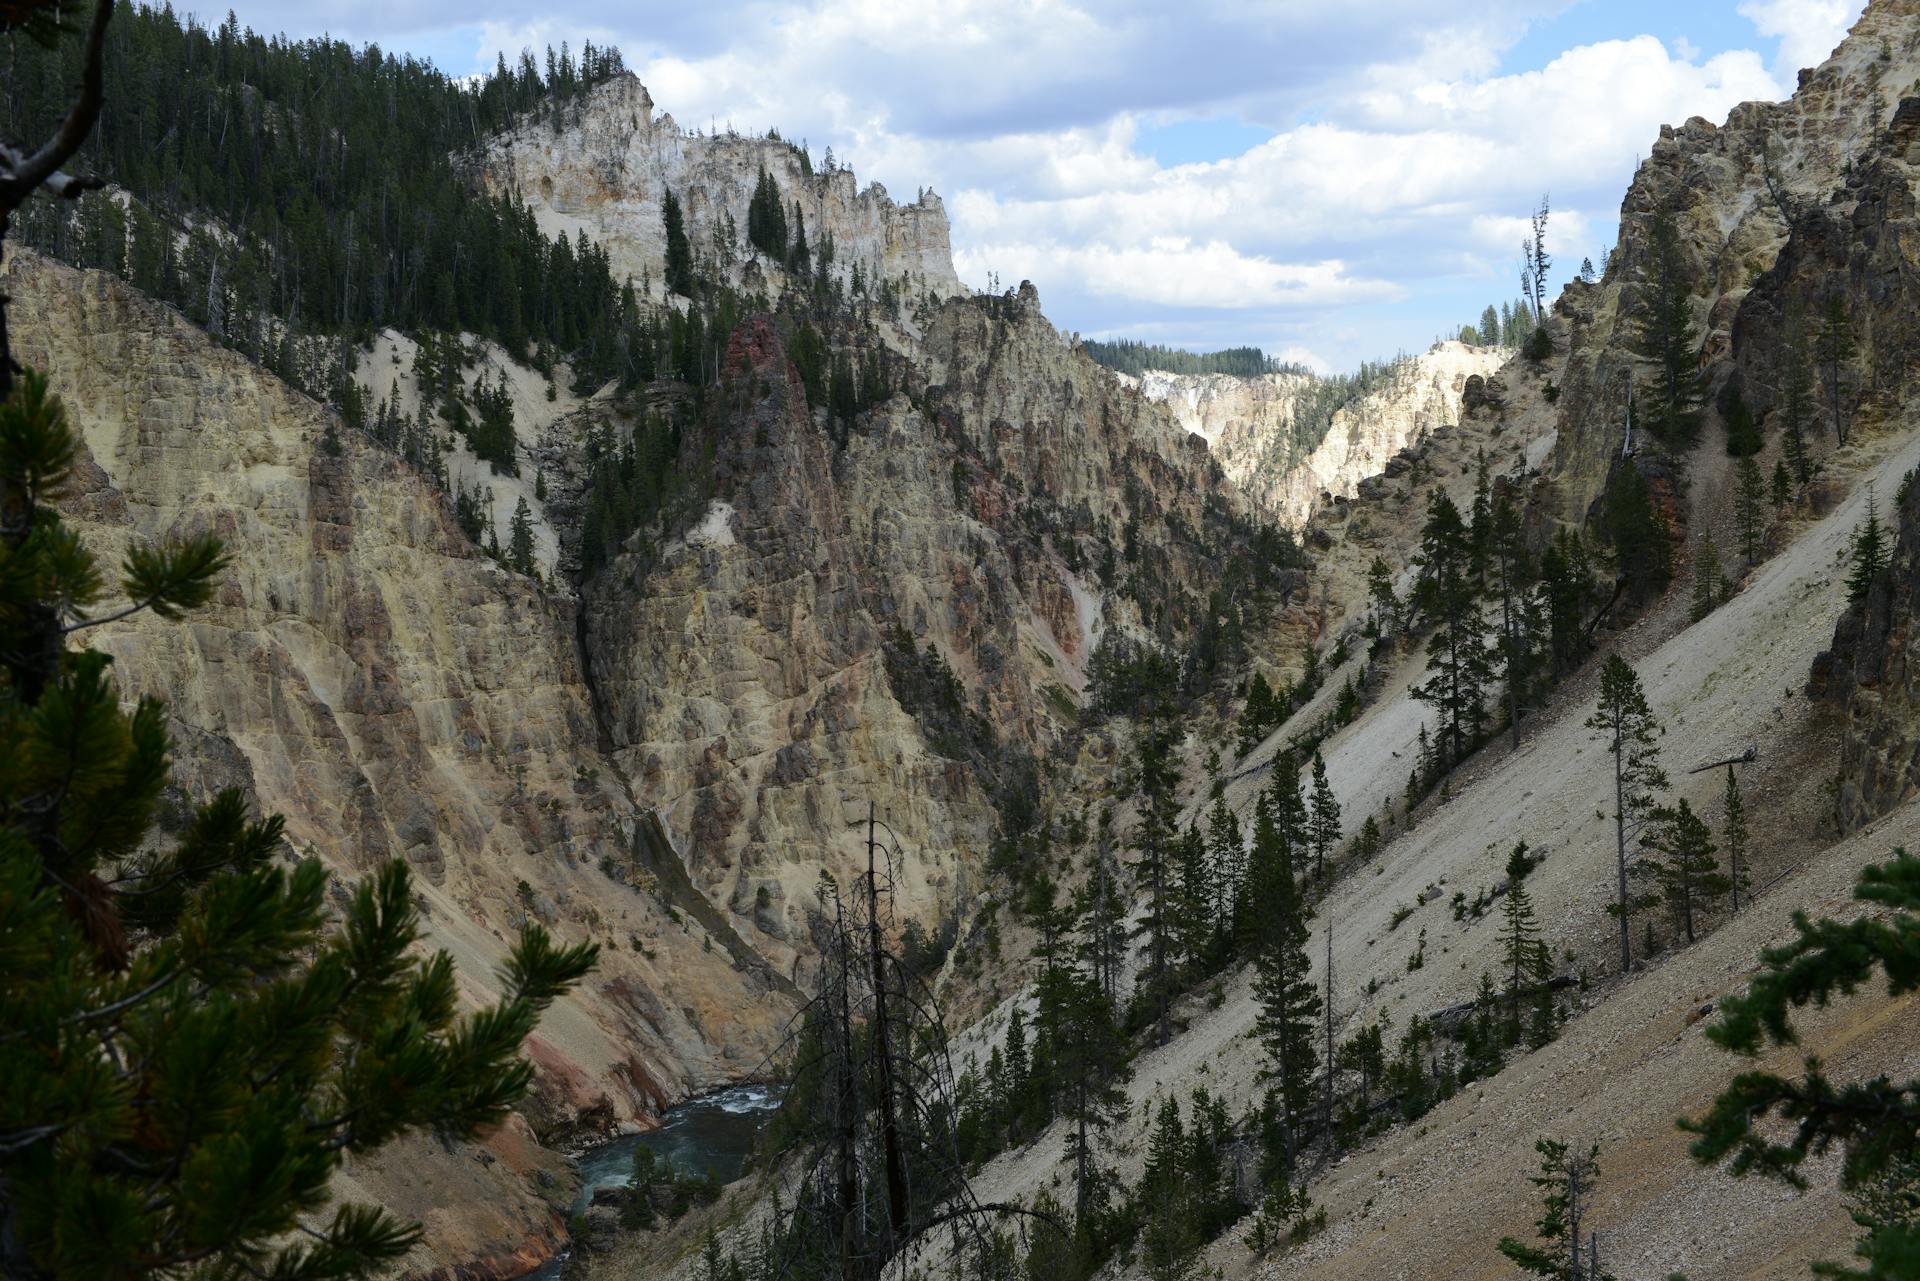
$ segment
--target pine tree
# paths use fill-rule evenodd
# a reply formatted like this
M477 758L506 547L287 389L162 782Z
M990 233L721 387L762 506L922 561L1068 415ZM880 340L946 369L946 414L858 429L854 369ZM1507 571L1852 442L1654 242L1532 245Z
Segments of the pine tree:
M535 546L530 508L525 497L521 496L518 501L511 523L508 553L508 561L512 568L523 574L532 574L535 568Z
M1268 1061L1262 1077L1270 1083L1270 1096L1276 1115L1280 1152L1270 1152L1280 1177L1289 1177L1302 1141L1301 1128L1312 1102L1320 996L1311 979L1307 950L1309 913L1295 876L1295 840L1289 838L1285 819L1277 819L1273 810L1287 806L1283 797L1281 806L1268 805L1257 818L1249 874L1248 935L1256 972L1253 990L1260 1005L1255 1027ZM1297 804L1297 780L1292 789Z
M1814 393L1813 380L1800 319L1789 316L1785 366L1782 383L1780 410L1782 421L1782 458L1790 469L1796 482L1803 487L1810 481L1812 471L1808 436L1814 424Z
M1125 1040L1113 1017L1113 1008L1094 973L1075 972L1065 988L1054 1045L1054 1069L1059 1085L1059 1116L1066 1124L1065 1155L1073 1167L1076 1223L1089 1225L1102 1205L1108 1177L1100 1168L1098 1148L1126 1108Z
M387 1267L417 1242L420 1230L373 1206L324 1207L346 1153L366 1154L413 1130L467 1137L500 1121L529 1088L533 1069L517 1053L543 1010L594 964L592 944L557 949L537 926L527 928L502 974L500 1004L460 1018L452 959L415 952L420 920L405 860L368 872L339 906L339 926L330 928L329 872L314 857L288 863L279 818L251 819L240 791L228 789L194 812L174 840L154 830L169 765L164 706L146 697L124 711L105 656L76 642L88 627L143 610L170 621L206 602L228 562L216 540L203 534L161 547L135 545L125 559L125 609L95 610L107 588L89 554L48 503L66 484L80 444L44 378L24 371L0 413L0 638L0 741L9 745L0 790L0 1121L0 1264L7 1276L140 1277L183 1274L361 1278Z
M1770 487L1770 498L1776 517L1783 513L1793 497L1793 483L1784 458L1777 459L1771 476Z
M1498 346L1501 342L1501 326L1499 316L1494 306L1490 304L1483 312L1478 331L1481 343L1488 346Z
M1842 1186L1860 1190L1909 1170L1920 1147L1920 1079L1894 1080L1887 1076L1835 1085L1815 1058L1789 1078L1756 1069L1752 1062L1768 1044L1783 1047L1797 1042L1792 1012L1811 1004L1823 1006L1870 983L1876 970L1885 970L1890 996L1910 994L1920 970L1920 861L1901 849L1888 863L1863 869L1854 896L1868 907L1846 920L1795 918L1796 939L1763 952L1760 972L1743 993L1719 1001L1720 1021L1706 1032L1715 1044L1748 1060L1705 1115L1680 1124L1696 1136L1689 1153L1704 1166L1732 1157L1729 1169L1736 1177L1758 1172L1800 1190L1807 1186L1806 1158L1839 1149ZM1865 1231L1854 1250L1864 1269L1831 1271L1832 1277L1863 1281L1911 1277L1920 1252L1920 1225L1909 1216L1867 1213L1855 1219Z
M1750 884L1747 857L1750 843L1743 798L1733 766L1729 764L1723 798L1723 841L1729 857L1728 888L1731 909L1736 912L1740 909L1741 894L1749 889Z
M1518 1043L1521 1032L1521 1011L1529 1002L1537 1002L1551 975L1551 960L1540 935L1536 913L1523 881L1534 866L1524 841L1512 850L1506 869L1508 888L1503 903L1502 953L1504 958L1505 984L1502 996L1507 1009L1506 1039L1508 1044Z
M1245 882L1246 856L1238 817L1227 805L1223 796L1216 796L1208 815L1207 852L1212 868L1212 881L1216 890L1216 900L1210 909L1216 932L1215 950L1224 953L1230 940L1234 921L1234 908Z
M1695 560L1691 616L1693 622L1699 622L1726 600L1729 594L1729 587L1724 574L1718 552L1710 530L1703 530Z
M1847 581L1847 597L1850 605L1859 606L1865 602L1889 565L1889 557L1884 529L1878 517L1876 496L1869 485L1866 518L1853 534L1850 551L1850 569Z
M1598 1179L1598 1145L1591 1145L1584 1154L1557 1140L1542 1137L1535 1145L1541 1156L1540 1173L1529 1180L1542 1192L1542 1215L1535 1226L1540 1245L1528 1245L1508 1236L1499 1240L1498 1251L1526 1272L1551 1281L1612 1281L1611 1277L1600 1271L1593 1257L1598 1252L1589 1233L1583 1257L1583 1232Z
M1341 808L1328 780L1324 760L1317 750L1312 757L1311 768L1312 786L1308 829L1315 862L1316 879L1324 879L1326 855L1338 844L1341 833Z
M1531 569L1521 518L1509 492L1502 491L1489 516L1488 552L1495 575L1495 587L1501 606L1500 660L1507 701L1510 743L1517 748L1519 740L1518 725L1538 671L1541 654L1535 639L1539 611L1529 608L1527 584Z
M1237 755L1244 758L1260 744L1282 718L1272 689L1263 673L1256 672L1249 682L1247 698L1238 721Z
M1368 574L1369 600L1373 619L1381 637L1390 641L1397 635L1402 626L1403 607L1394 589L1392 571L1383 558L1376 556L1369 567Z
M1440 715L1446 767L1459 763L1478 741L1485 721L1484 688L1490 674L1485 639L1486 628L1471 575L1471 552L1468 530L1456 507L1443 491L1436 489L1431 497L1418 560L1422 573L1414 596L1421 613L1436 629L1430 645L1433 675L1414 690L1415 697L1434 706Z
M1170 1281L1190 1275L1193 1253L1203 1244L1190 1191L1189 1146L1177 1099L1170 1097L1163 1100L1148 1138L1146 1161L1136 1200L1146 1218L1141 1238L1147 1275L1157 1281Z
M663 204L663 222L665 245L664 283L669 293L691 298L694 290L691 246L685 229L681 203L670 189L665 192Z
M1663 517L1656 509L1650 485L1636 463L1629 459L1616 463L1603 497L1605 524L1618 571L1640 599L1653 595L1665 587L1672 574L1672 535Z
M1767 488L1757 461L1750 456L1741 459L1737 467L1738 476L1735 503L1735 524L1739 537L1743 563L1750 568L1759 562L1769 521Z
M1851 365L1857 350L1852 324L1844 299L1837 293L1827 302L1815 340L1815 354L1826 388L1829 412L1833 422L1837 443L1845 445L1848 425L1843 394Z
M1697 919L1709 899L1729 893L1732 881L1720 871L1709 829L1684 798L1674 807L1661 809L1655 813L1653 828L1641 843L1660 857L1643 858L1633 870L1655 882L1675 922L1690 944L1696 940Z
M1690 441L1697 427L1702 392L1698 358L1700 342L1691 299L1691 280L1675 220L1669 211L1656 213L1649 227L1646 293L1637 317L1637 344L1641 355L1655 362L1653 385L1642 398L1648 409L1643 419L1659 437L1671 443Z
M1174 793L1177 782L1175 759L1181 732L1172 717L1149 716L1138 730L1134 762L1126 782L1137 799L1138 811L1131 842L1135 878L1146 894L1145 914L1137 932L1143 939L1143 963L1134 996L1140 1008L1152 1017L1156 1045L1165 1045L1171 1036L1170 1007L1178 988L1177 966L1179 924L1174 920L1177 898L1175 875L1177 805Z
M1570 672L1582 661L1588 651L1587 612L1593 601L1594 587L1590 559L1584 541L1576 531L1561 529L1541 556L1539 592L1546 622L1548 648L1552 671L1557 676Z
M1611 654L1603 670L1596 709L1585 725L1602 733L1614 762L1617 895L1611 910L1619 920L1622 974L1631 966L1630 917L1636 905L1628 890L1627 830L1630 823L1637 824L1653 811L1656 793L1666 788L1668 779L1658 763L1660 727L1648 705L1637 674L1618 654Z

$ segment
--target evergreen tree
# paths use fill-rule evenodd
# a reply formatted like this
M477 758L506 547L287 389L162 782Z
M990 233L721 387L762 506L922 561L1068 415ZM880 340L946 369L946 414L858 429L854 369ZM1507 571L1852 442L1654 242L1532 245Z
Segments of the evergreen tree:
M1850 551L1850 569L1847 581L1848 604L1855 606L1864 604L1890 564L1885 531L1878 517L1876 496L1869 485L1866 518L1852 536Z
M1127 1107L1123 1085L1127 1077L1124 1038L1113 1017L1113 1008L1094 973L1075 972L1065 987L1054 1044L1054 1070L1059 1086L1059 1115L1066 1124L1066 1159L1072 1164L1076 1222L1085 1228L1102 1207L1109 1176L1100 1167L1098 1148Z
M1527 584L1531 569L1521 518L1509 492L1503 491L1489 515L1488 553L1495 575L1495 587L1501 606L1501 631L1499 649L1502 681L1506 689L1510 742L1518 747L1518 726L1525 702L1537 676L1541 655L1536 639L1539 610L1528 607Z
M1680 1123L1696 1136L1689 1151L1697 1162L1712 1166L1731 1156L1730 1170L1736 1177L1758 1172L1800 1190L1807 1186L1806 1158L1839 1149L1841 1185L1858 1192L1909 1170L1920 1147L1920 1079L1897 1081L1886 1077L1835 1085L1816 1058L1789 1079L1746 1064L1703 1116ZM1886 972L1889 995L1898 998L1914 991L1920 971L1920 861L1898 849L1888 863L1863 869L1854 894L1867 908L1847 920L1794 918L1795 940L1763 952L1761 971L1744 992L1719 1001L1720 1021L1706 1033L1719 1047L1752 1060L1769 1044L1783 1047L1797 1042L1792 1013L1810 1004L1822 1006L1869 983L1878 969ZM1862 1213L1856 1220L1865 1232L1854 1248L1862 1269L1817 1269L1841 1281L1885 1281L1912 1276L1920 1254L1920 1225L1907 1215Z
M1671 534L1663 517L1655 507L1651 487L1635 462L1629 459L1616 463L1603 497L1605 523L1618 571L1638 598L1649 597L1664 588L1672 574Z
M1703 530L1698 551L1695 558L1691 617L1694 622L1701 621L1727 599L1730 591L1710 529Z
M1655 215L1649 227L1646 292L1637 317L1637 343L1640 354L1655 363L1652 387L1641 397L1648 408L1643 420L1661 438L1671 443L1690 441L1697 427L1702 390L1698 359L1700 342L1691 299L1692 281L1673 214L1663 210Z
M692 298L694 289L691 245L685 228L681 203L670 188L665 194L663 204L663 222L665 242L665 261L663 281L668 293Z
M1793 483L1784 458L1777 459L1770 479L1770 498L1776 517L1782 513L1793 498Z
M508 553L508 561L512 568L523 574L532 574L535 568L535 547L531 514L526 498L522 496L518 501L511 523Z
M804 214L796 200L791 209L792 240L786 254L786 264L789 270L797 279L804 280L812 273L812 256L805 228Z
M1227 805L1223 796L1216 796L1208 815L1207 852L1212 868L1211 878L1216 890L1216 900L1210 909L1216 932L1215 950L1224 953L1231 936L1235 906L1245 881L1246 859L1241 829L1237 816Z
M1728 886L1731 910L1739 911L1741 894L1750 886L1747 858L1750 843L1743 798L1733 766L1729 764L1723 798L1723 841L1729 857Z
M1146 894L1145 914L1137 932L1143 939L1143 963L1135 994L1136 1003L1152 1020L1156 1045L1164 1045L1171 1038L1170 1007L1179 985L1175 962L1180 949L1175 876L1177 803L1175 796L1177 781L1175 758L1181 731L1172 716L1148 716L1138 730L1133 766L1126 780L1139 808L1131 841L1134 875Z
M1390 640L1397 635L1403 624L1403 607L1394 589L1392 571L1383 558L1376 556L1369 567L1368 574L1369 600L1375 625L1383 639Z
M1206 843L1197 824L1191 824L1177 846L1174 869L1175 890L1173 898L1173 933L1180 970L1194 975L1206 969L1215 936L1215 924L1212 913L1217 896L1211 879Z
M1535 1036L1542 1043L1551 1036L1552 1009L1550 992L1551 958L1540 934L1535 910L1524 882L1534 865L1524 841L1512 850L1507 866L1508 888L1503 903L1503 923L1501 942L1506 981L1502 996L1507 1010L1506 1043L1516 1044L1522 1032L1522 1010L1530 1005L1538 1008L1544 998L1547 1025L1544 1036Z
M1594 585L1590 559L1584 541L1576 531L1561 529L1541 556L1539 596L1546 622L1549 657L1553 673L1558 677L1572 671L1584 658L1588 650L1587 611L1593 603Z
M1499 316L1494 306L1490 304L1483 312L1478 331L1482 344L1490 346L1500 345L1502 332Z
M1541 1156L1540 1174L1529 1179L1541 1192L1542 1214L1536 1225L1539 1245L1529 1245L1508 1236L1498 1242L1498 1251L1527 1273L1554 1281L1613 1281L1597 1267L1597 1248L1590 1233L1582 1237L1598 1179L1598 1145L1591 1145L1584 1154L1559 1140L1541 1138L1535 1145Z
M1301 1130L1312 1102L1316 1052L1314 1044L1321 999L1311 979L1307 950L1309 913L1296 878L1295 859L1297 824L1276 818L1274 810L1297 808L1297 771L1291 788L1282 780L1279 788L1292 791L1294 799L1267 806L1257 818L1249 872L1248 934L1255 965L1254 993L1260 1005L1255 1027L1268 1061L1262 1077L1270 1083L1270 1103L1274 1111L1279 1151L1268 1152L1278 1177L1289 1178L1302 1141Z
M240 791L228 789L195 811L173 840L154 830L169 768L164 708L149 697L124 710L105 655L73 641L89 627L142 610L170 620L206 602L228 561L210 536L130 550L125 561L125 608L97 612L106 588L93 560L48 501L66 485L81 445L43 377L23 372L0 413L0 601L0 738L9 748L0 783L0 1157L0 1270L11 1276L138 1277L187 1274L350 1279L386 1269L417 1242L420 1230L373 1206L342 1205L325 1215L333 1178L348 1154L369 1154L411 1130L467 1137L500 1121L529 1088L533 1070L517 1053L543 1010L593 966L593 944L557 949L537 925L526 929L501 975L501 1003L461 1018L451 958L417 953L419 912L404 859L369 872L339 905L339 926L329 929L329 872L314 857L287 863L280 819L251 819Z
M1696 940L1697 919L1709 899L1730 892L1732 881L1720 871L1709 829L1684 798L1674 807L1661 809L1655 813L1653 829L1641 843L1659 857L1644 858L1635 866L1635 872L1654 881L1674 920L1690 944Z
M1319 751L1314 752L1311 763L1312 786L1307 830L1315 861L1315 879L1324 879L1326 855L1338 845L1342 829L1341 808L1328 780L1324 761Z
M1737 487L1735 501L1735 524L1739 537L1743 562L1750 568L1759 562L1769 521L1767 488L1758 463L1751 457L1743 457L1737 465Z
M1727 385L1721 404L1725 430L1725 448L1729 455L1738 458L1749 458L1763 449L1764 443L1753 415L1740 390L1738 382L1734 381Z
M1603 670L1596 708L1585 725L1601 732L1613 758L1617 868L1616 902L1611 909L1619 921L1622 974L1631 966L1630 918L1636 904L1628 892L1627 830L1630 823L1637 825L1653 811L1656 794L1667 787L1667 778L1659 763L1658 738L1662 731L1647 702L1636 672L1617 654L1611 654Z
M1484 688L1491 672L1484 638L1486 629L1472 577L1469 533L1458 510L1443 490L1435 489L1430 500L1418 561L1422 572L1414 597L1423 617L1436 627L1430 646L1433 676L1414 689L1414 696L1435 707L1440 716L1446 767L1456 765L1478 742L1485 721Z
M1283 718L1271 686L1262 673L1256 672L1249 683L1247 698L1238 721L1237 755L1244 758L1254 750Z
M1845 300L1837 293L1828 301L1815 337L1815 354L1826 389L1829 410L1833 423L1837 443L1845 445L1848 425L1844 395L1851 365L1858 350Z
M1170 1281L1190 1275L1193 1256L1203 1241L1190 1190L1189 1145L1177 1098L1163 1099L1148 1138L1146 1161L1136 1200L1144 1216L1142 1243L1147 1275L1157 1281Z
M1780 407L1782 422L1782 458L1792 472L1796 482L1803 487L1809 482L1812 472L1808 434L1813 430L1815 406L1813 379L1799 317L1789 317Z

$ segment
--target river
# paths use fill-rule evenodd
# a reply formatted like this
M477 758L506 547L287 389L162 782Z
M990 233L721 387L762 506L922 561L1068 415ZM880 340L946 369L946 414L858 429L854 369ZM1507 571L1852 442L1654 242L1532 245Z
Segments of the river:
M596 1189L626 1184L632 1169L632 1154L639 1145L651 1148L662 1161L687 1174L712 1174L725 1184L740 1178L757 1139L779 1105L782 1089L749 1084L698 1097L666 1112L658 1129L612 1140L587 1150L576 1159L583 1183L570 1212L578 1214L588 1206ZM556 1281L561 1276L564 1254L530 1274L532 1281Z

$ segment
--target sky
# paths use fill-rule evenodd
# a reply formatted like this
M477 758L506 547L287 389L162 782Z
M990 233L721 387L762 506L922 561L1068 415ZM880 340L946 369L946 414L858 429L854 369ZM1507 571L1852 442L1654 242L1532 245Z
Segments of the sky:
M552 0L536 10L505 0L233 0L241 23L262 32L332 36L428 58L455 75L491 68L497 52L586 40L617 44L660 108L688 127L776 128L909 200L929 186L946 200L960 277L977 287L1032 279L1054 324L1093 337L1134 337L1198 350L1246 344L1329 371L1428 345L1518 292L1520 245L1532 207L1550 197L1551 290L1613 244L1622 194L1664 123L1723 118L1737 102L1787 97L1801 68L1822 62L1864 8L1861 0L1193 0Z

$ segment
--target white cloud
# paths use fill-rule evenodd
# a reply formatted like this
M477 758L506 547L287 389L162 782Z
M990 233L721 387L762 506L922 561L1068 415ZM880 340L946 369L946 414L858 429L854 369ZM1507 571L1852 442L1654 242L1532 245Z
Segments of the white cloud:
M1826 61L1862 10L1860 0L1742 0L1736 11L1753 22L1763 36L1780 39L1777 66L1785 83L1790 86L1798 69L1815 67Z
M303 33L324 22L355 40L456 26L477 36L480 62L564 37L618 43L661 107L687 126L777 127L906 196L927 185L946 195L962 277L1033 278L1055 319L1071 328L1234 343L1259 335L1342 364L1455 329L1488 301L1512 296L1524 216L1543 191L1555 201L1550 243L1564 278L1609 241L1623 188L1663 124L1699 115L1718 120L1740 100L1779 97L1796 64L1824 59L1861 0L1739 0L1738 11L1779 48L1778 64L1749 49L1702 58L1690 44L1631 33L1569 49L1536 70L1499 75L1501 60L1533 23L1568 10L1577 0L1482 0L1443 8L1425 0L1205 0L1179 7L1152 0L722 0L692 6L645 0L566 0L533 13L506 0L242 1L244 22ZM1141 145L1142 125L1236 119L1271 135L1234 156L1204 164L1161 165Z
M1024 278L1065 283L1094 296L1179 308L1285 308L1332 305L1398 297L1402 291L1389 281L1354 278L1338 259L1299 264L1244 254L1220 238L1198 243L1183 236L1160 236L1141 243L996 243L965 250L958 256L963 273L980 274L999 269L1004 279Z

